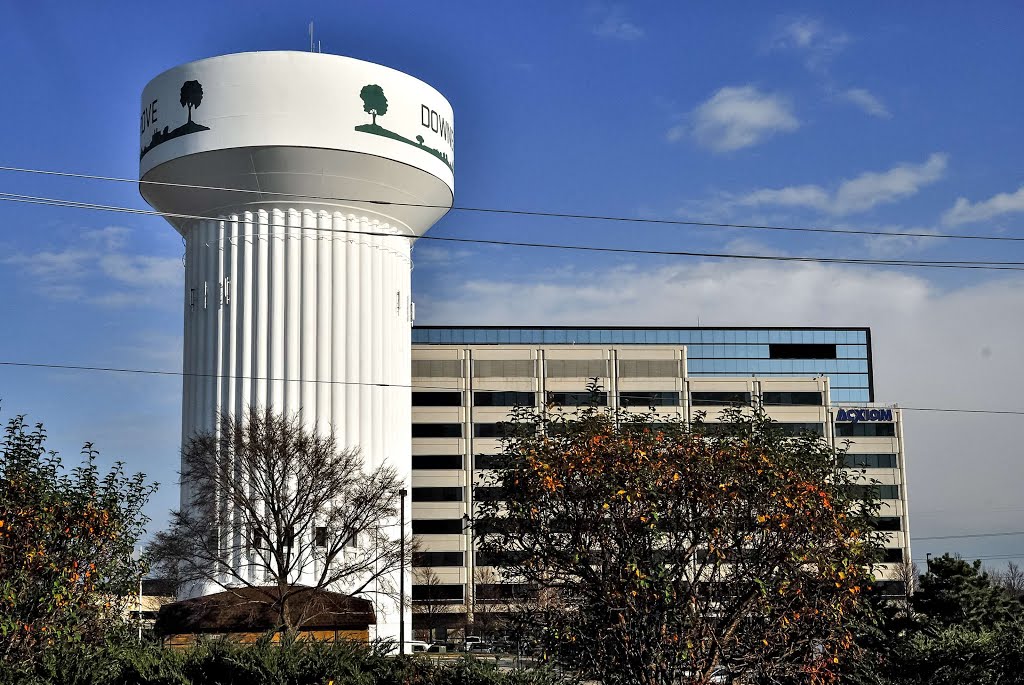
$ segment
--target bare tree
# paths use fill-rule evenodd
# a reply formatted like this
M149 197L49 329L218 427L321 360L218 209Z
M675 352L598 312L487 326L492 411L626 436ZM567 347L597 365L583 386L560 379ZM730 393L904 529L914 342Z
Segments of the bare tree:
M494 634L500 627L502 613L507 613L508 609L507 602L502 604L503 597L489 593L488 589L498 587L501 582L501 578L493 569L486 567L476 567L474 574L474 593L473 622L471 627L473 634L481 635L486 639L493 639ZM471 628L467 627L467 634Z
M909 606L910 599L916 590L920 573L918 565L911 561L905 561L895 566L895 579L902 584L904 591L904 596L907 601Z
M333 435L323 436L305 428L297 416L281 416L268 411L248 412L242 420L227 414L219 419L219 431L194 435L183 450L182 479L185 486L181 510L172 512L172 528L157 535L150 549L156 567L179 582L213 584L224 589L253 588L276 610L281 628L296 631L316 612L315 603L299 616L290 606L295 595L313 589L344 591L352 595L366 594L375 583L393 593L386 579L402 565L400 536L387 533L398 513L400 482L395 471L387 466L367 471L358 449L340 449Z
M436 638L435 631L439 628L448 625L444 617L452 613L455 608L449 600L441 596L440 588L442 584L441 580L431 567L421 567L414 570L415 583L422 588L420 597L413 600L412 605L413 611L428 631L428 640L432 641Z
M1001 587L1011 596L1018 599L1024 596L1024 570L1015 562L1010 561L1005 570L994 569L987 572L992 581L992 583Z

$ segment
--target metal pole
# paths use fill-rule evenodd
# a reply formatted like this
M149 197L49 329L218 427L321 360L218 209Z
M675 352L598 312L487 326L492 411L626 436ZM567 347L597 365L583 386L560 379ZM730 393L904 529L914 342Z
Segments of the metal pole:
M399 624L399 656L404 655L405 637L405 618L404 614L405 600L405 499L407 495L407 490L403 488L399 490L400 500L400 554L401 558L400 562L399 595L400 595L399 602L400 617Z
M140 573L139 586L137 619L138 621L138 640L141 644L143 636L142 616L143 606L142 608L143 600L143 580Z

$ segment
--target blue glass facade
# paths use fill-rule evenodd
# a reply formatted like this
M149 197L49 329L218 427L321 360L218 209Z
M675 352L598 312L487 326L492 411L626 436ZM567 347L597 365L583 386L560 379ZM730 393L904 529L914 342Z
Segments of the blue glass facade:
M636 345L687 345L689 374L694 377L755 375L761 377L809 376L826 375L830 378L832 402L869 402L874 400L869 328L605 328L583 327L460 327L416 326L412 332L412 344L417 345L557 345L561 344ZM803 345L807 345L808 357L799 357Z

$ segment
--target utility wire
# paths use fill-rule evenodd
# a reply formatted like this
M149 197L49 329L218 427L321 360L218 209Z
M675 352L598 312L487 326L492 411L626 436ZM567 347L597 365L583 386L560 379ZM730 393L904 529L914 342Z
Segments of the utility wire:
M921 238L1019 242L1024 241L1024 237L987 235L981 234L961 234L844 229L820 227L799 227L761 224L744 224L677 219L643 218L607 215L467 206L456 205L449 208L454 211L515 215L545 218L556 218L663 225L674 225L709 228L721 228L877 236L917 237ZM73 178L191 189L235 192L255 194L263 196L283 196L302 199L336 202L366 202L382 205L440 209L448 210L449 206L395 201L369 200L277 192L262 190L143 180L101 175L7 166L0 166L0 171Z
M509 241L424 235L417 237L377 231L364 231L348 229L290 226L286 224L266 224L270 227L301 230L353 234L418 240L519 247L624 254L634 254L762 261L793 262L909 267L1009 271L1024 271L1024 262L928 260L895 260L766 255L658 250ZM68 200L56 198L0 192L0 201L43 205L180 219L225 221L225 217L163 212Z
M1024 535L1024 531L1007 531L1003 532L994 532L950 535L932 536L914 536L912 540L934 540L957 539L983 538L1013 536Z
M64 370L88 371L133 374L254 381L346 385L399 388L417 390L444 390L454 392L461 392L468 389L446 386L435 386L419 384L399 384L395 383L313 379L291 379L223 374L132 368L6 361L0 361L0 366ZM909 411L1013 415L1024 416L1024 410L992 410L896 406L892 408ZM473 391L494 392L507 392L508 388L486 388L474 387ZM762 403L766 406L795 406L782 403ZM628 396L631 391L625 391L618 394ZM643 408L641 404L632 408ZM1007 534L1024 534L1023 532Z

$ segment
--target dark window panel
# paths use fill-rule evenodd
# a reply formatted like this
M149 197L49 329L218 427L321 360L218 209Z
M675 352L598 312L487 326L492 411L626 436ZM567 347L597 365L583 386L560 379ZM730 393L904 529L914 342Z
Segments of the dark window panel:
M474 467L477 469L494 469L505 468L509 462L509 457L502 454L478 454L474 456Z
M750 405L751 401L751 394L747 392L707 391L695 391L691 393L691 401L692 405L725 406L736 404Z
M895 424L891 423L835 423L836 435L840 437L895 437Z
M565 407L566 406L585 406L593 404L597 406L606 406L608 402L608 392L598 392L592 393L584 391L582 392L547 392L547 404Z
M412 487L412 501L417 502L459 502L463 501L463 487Z
M529 553L521 550L508 550L497 552L490 552L480 551L476 552L476 564L480 566L491 566L504 567L521 563L529 557Z
M786 435L795 436L807 433L812 433L819 436L824 435L824 427L822 423L788 422L780 422L772 424Z
M411 392L412 398L412 406L423 406L456 407L462 405L462 393L457 391L446 392L436 391L427 392L417 391Z
M417 470L442 469L463 469L463 455L412 455L412 469Z
M328 532L326 527L320 526L315 527L315 545L318 547L327 547L328 539Z
M811 406L823 406L822 395L820 392L799 392L769 391L762 394L762 403L766 406L784 406L788 405Z
M480 438L500 438L517 434L517 432L532 430L532 424L513 422L497 422L495 423L476 423L473 427L475 437Z
M665 406L679 406L679 393L672 391L643 391L631 390L620 393L620 402L621 406L638 407Z
M413 567L460 567L464 565L465 552L414 552L412 556L412 563Z
M476 486L474 489L474 499L477 501L495 501L504 499L505 493L503 488L494 486Z
M774 359L837 359L836 344L810 344L776 343L769 345L769 358Z
M526 600L536 596L536 590L528 584L510 583L480 583L475 586L478 600L483 601L518 600Z
M899 485L852 485L847 487L849 487L854 497L865 498L872 493L876 493L879 498L884 500L893 499L899 499Z
M897 468L897 455L889 453L877 453L855 454L848 453L844 455L844 466L848 468Z
M461 519L414 519L412 522L412 531L414 535L437 534L461 534L464 530L464 521Z
M883 552L882 563L903 563L904 559L903 548L886 548Z
M460 584L414 584L412 587L412 601L416 602L445 601L462 601L464 594L464 586Z
M493 392L478 391L473 393L473 401L475 406L493 406L502 407L525 406L535 406L536 402L536 394L532 392L519 392L515 391Z
M462 438L462 423L412 423L412 438Z
M878 531L897 531L901 530L901 521L900 517L894 517L886 516L884 517L879 517L875 519L875 526Z

